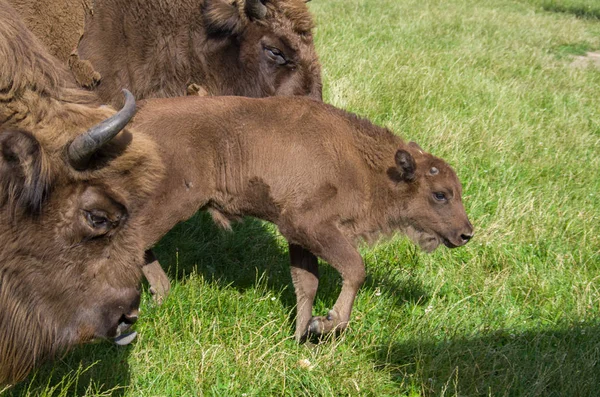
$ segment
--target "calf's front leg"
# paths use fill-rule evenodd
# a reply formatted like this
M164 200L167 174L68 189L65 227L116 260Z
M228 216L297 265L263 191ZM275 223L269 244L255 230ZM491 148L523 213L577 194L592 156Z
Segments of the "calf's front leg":
M341 331L345 329L349 321L354 301L358 291L364 282L366 275L364 264L362 258L357 250L339 230L336 226L328 224L322 224L315 228L316 232L310 233L311 239L303 244L314 254L326 261L339 272L342 278L342 290L332 309L328 312L327 316L312 317L308 327L308 333L318 336L334 331ZM296 330L296 336L306 332L306 328ZM305 324L297 322L297 327Z
M295 337L298 342L304 342L308 335L308 326L312 318L312 309L315 296L317 291L319 279L317 257L309 251L298 245L289 243L289 252L291 267L291 275L295 290L297 301L296 314L296 324Z

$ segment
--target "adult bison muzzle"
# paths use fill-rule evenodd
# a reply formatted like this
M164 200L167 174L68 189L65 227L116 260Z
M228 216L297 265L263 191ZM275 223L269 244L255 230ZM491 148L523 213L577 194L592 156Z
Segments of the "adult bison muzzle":
M237 97L188 97L146 101L132 122L135 127L156 138L166 167L167 176L157 190L158 194L145 209L148 222L143 239L149 244L154 243L178 222L189 218L200 208L208 210L216 222L227 227L230 221L245 216L252 216L275 223L288 242L293 282L297 297L296 339L303 340L309 333L318 335L346 328L357 291L365 280L365 267L356 246L359 239L374 241L382 233L405 232L426 251L432 251L441 244L451 247L463 246L473 236L473 229L463 207L461 185L454 171L446 162L424 151L415 143L407 143L387 130L334 107L306 98L296 97L253 99ZM339 271L343 280L342 290L334 306L327 316L312 316L312 308L318 284L317 256Z
M136 105L131 94L126 93L125 106L119 111L97 105L95 96L75 87L67 70L45 52L42 46L24 26L10 6L0 0L0 52L3 62L0 72L0 385L22 380L36 365L76 344L99 338L116 338L119 343L129 342L135 334L124 334L136 320L140 296L139 289L144 252L139 215L162 175L162 166L153 142L141 133L134 134L125 127L134 114Z

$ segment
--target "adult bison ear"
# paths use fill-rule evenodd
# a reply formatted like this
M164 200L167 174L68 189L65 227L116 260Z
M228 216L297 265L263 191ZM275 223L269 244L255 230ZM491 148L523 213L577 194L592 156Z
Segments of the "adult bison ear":
M407 182L411 182L415 179L416 163L412 155L406 150L401 149L396 152L395 156L395 160L397 169L401 176L403 180Z
M38 215L41 211L42 205L49 192L49 169L45 164L43 151L37 139L27 131L19 130L5 130L0 132L0 206L8 205L10 212L14 216L17 210L21 208L33 215Z
M221 0L205 0L203 6L203 18L204 26L209 36L226 36L239 34L243 29L245 24L240 14L240 10L235 2L228 2Z

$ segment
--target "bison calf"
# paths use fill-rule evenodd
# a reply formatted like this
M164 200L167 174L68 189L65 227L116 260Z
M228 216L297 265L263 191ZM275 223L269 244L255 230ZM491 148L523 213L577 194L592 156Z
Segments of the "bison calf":
M235 97L185 97L179 98L149 100L142 105L134 120L135 127L154 137L158 144L168 173L142 218L152 220L146 226L145 240L150 246L178 222L189 218L199 209L208 209L216 222L227 227L230 221L245 216L252 216L275 223L289 243L292 277L297 297L296 339L303 340L309 333L318 335L345 328L349 320L354 299L365 278L365 266L356 246L360 237L372 242L380 233L405 232L426 251L432 251L442 243L450 248L464 245L472 237L473 229L466 215L461 198L462 189L456 174L446 162L424 151L415 143L407 143L387 130L349 113L307 98L293 97L254 99ZM318 284L317 256L340 272L343 280L342 290L332 310L324 317L312 317L312 307Z

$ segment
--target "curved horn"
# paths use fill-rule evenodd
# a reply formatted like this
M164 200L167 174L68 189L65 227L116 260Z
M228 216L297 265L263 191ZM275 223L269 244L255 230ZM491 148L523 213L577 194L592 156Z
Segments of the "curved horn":
M246 0L245 7L246 12L251 18L259 20L265 17L268 8L264 5L262 0Z
M104 145L116 136L127 124L134 115L136 111L136 105L134 97L126 88L122 90L125 97L125 103L122 109L109 118L92 127L83 134L77 137L70 145L68 149L68 157L71 165L77 169L83 169L88 163L91 156Z

